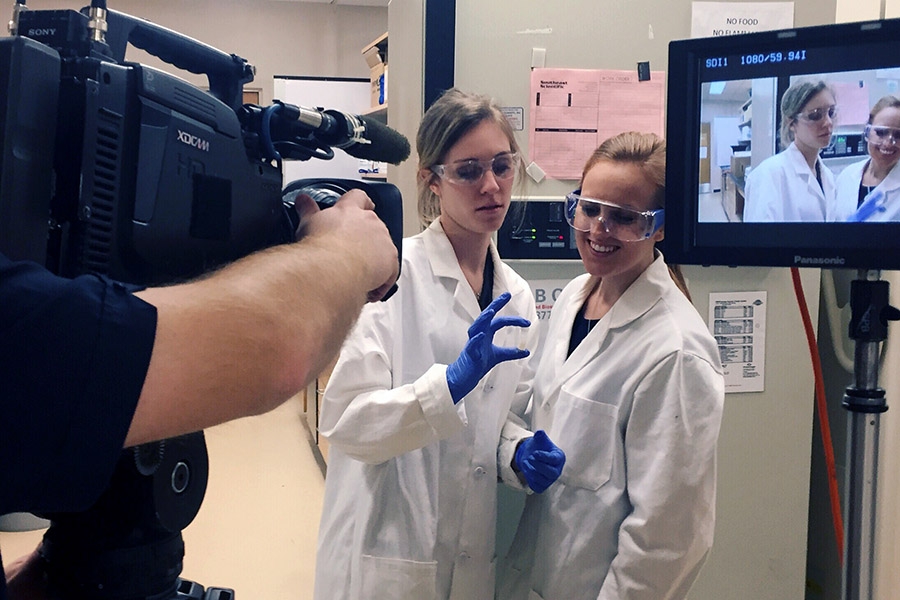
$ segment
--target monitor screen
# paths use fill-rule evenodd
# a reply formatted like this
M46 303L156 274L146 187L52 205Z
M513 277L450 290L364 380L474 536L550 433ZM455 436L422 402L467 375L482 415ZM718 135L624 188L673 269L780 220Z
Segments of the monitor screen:
M874 269L900 269L900 167L893 168L900 158L900 19L822 26L722 37L672 41L669 48L667 139L668 144L665 255L670 262L686 264L819 267Z

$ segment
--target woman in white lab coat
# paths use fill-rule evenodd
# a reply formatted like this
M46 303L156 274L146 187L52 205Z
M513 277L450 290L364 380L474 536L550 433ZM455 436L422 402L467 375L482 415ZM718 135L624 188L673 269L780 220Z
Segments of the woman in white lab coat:
M605 141L587 162L579 191L567 196L567 214L587 273L569 282L554 305L536 379L531 424L546 431L566 453L567 460L559 481L541 496L529 496L498 587L498 597L507 600L669 600L685 598L713 542L717 444L724 399L724 382L715 340L677 282L654 245L663 238L662 222L665 178L665 142L655 135L629 132Z
M782 97L780 134L782 142L787 147L784 151L764 160L746 176L744 193L745 203L743 214L743 222L824 222L835 195L835 177L819 156L820 151L830 145L836 113L835 95L824 81L801 80L792 84Z
M828 218L832 221L884 222L900 220L900 168L896 168L900 157L900 100L892 94L881 98L871 109L864 135L867 145L868 158L848 166L837 177L834 209Z
M495 347L510 351L515 359L536 350L538 331L517 315L536 320L535 303L528 284L500 259L490 236L500 228L510 204L514 175L522 170L513 130L499 108L489 98L452 90L441 96L424 115L417 139L419 158L419 213L426 230L404 241L398 292L386 302L369 305L345 344L324 394L319 432L329 441L328 464L316 567L315 596L316 600L431 599L488 600L494 598L496 496L498 479L518 488L544 489L562 468L562 453L543 436L532 436L521 419L530 396L534 370L531 358L500 363L460 399L452 372L467 344L467 331L495 307L513 327L492 326Z

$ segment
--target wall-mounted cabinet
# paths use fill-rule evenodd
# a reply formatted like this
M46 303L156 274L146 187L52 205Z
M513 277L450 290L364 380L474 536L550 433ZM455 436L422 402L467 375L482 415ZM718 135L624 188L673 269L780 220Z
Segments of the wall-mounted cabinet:
M370 70L371 96L371 104L373 108L386 107L387 103L388 53L388 34L384 33L362 49L362 54Z

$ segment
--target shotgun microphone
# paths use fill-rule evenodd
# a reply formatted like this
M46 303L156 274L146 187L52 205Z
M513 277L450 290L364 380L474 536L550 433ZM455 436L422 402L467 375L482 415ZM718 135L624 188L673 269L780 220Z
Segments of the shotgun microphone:
M351 156L366 160L380 161L397 164L407 159L410 154L410 144L406 137L370 116L349 114L337 110L300 107L281 103L280 117L287 119L295 118L298 122L311 129L315 139L327 146L341 149Z

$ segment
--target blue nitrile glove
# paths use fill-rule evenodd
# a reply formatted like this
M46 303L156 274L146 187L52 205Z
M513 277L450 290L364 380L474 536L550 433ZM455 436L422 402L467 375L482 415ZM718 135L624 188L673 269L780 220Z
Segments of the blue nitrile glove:
M448 366L446 374L448 384L454 404L458 403L465 395L472 391L481 379L495 366L501 362L523 358L529 355L529 350L492 345L494 333L501 328L512 325L523 327L530 327L530 321L520 317L494 317L497 311L507 304L511 297L507 291L491 302L468 329L469 339L457 360Z
M884 204L884 194L882 190L878 189L868 194L855 213L846 220L849 222L865 222L871 217L877 213L886 211Z
M533 437L522 440L517 447L514 458L516 465L531 489L537 493L541 493L557 480L561 474L566 460L564 452L552 442L543 430L537 430Z

